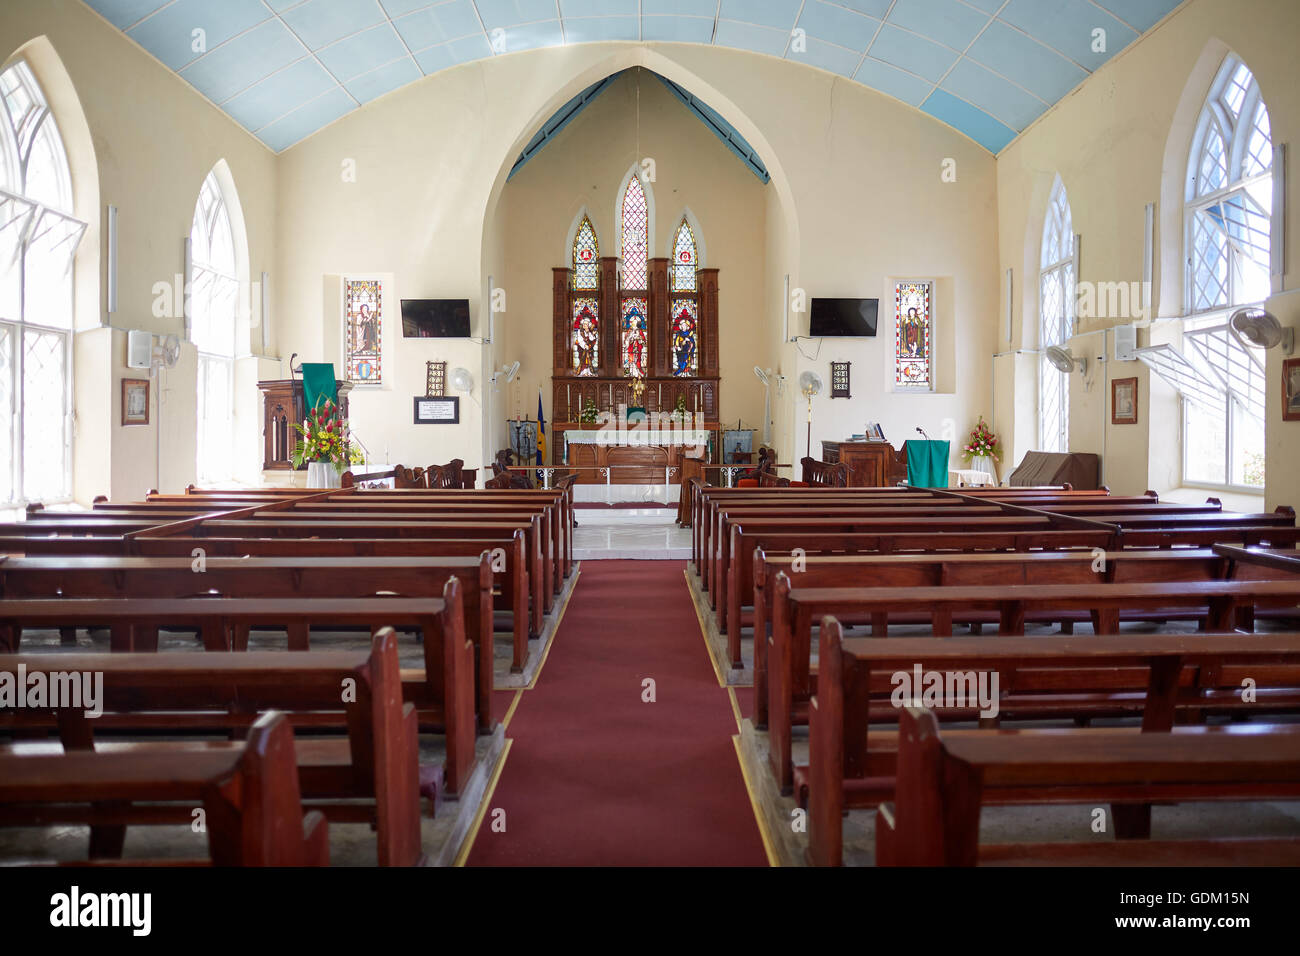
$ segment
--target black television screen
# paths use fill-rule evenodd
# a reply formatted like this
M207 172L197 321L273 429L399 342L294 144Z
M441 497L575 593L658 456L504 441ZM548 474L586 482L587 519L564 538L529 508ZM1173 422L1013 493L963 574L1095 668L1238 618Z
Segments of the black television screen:
M846 337L873 336L877 335L878 299L830 298L813 298L811 302L810 319L810 337Z
M469 303L467 299L402 299L401 304L403 337L470 337Z

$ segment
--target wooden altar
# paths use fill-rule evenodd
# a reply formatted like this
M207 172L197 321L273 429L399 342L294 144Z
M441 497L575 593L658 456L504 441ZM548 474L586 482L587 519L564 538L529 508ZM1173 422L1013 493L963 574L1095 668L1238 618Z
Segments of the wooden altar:
M907 479L907 450L898 451L886 441L822 441L822 460L830 464L844 463L848 465L848 487L891 487Z
M681 482L683 461L690 458L714 464L720 448L719 439L720 425L700 423L696 428L676 429L658 429L605 427L591 424L560 423L556 426L551 463L560 463L579 468L578 484L677 484Z
M298 435L289 425L303 422L305 415L302 379L258 381L258 388L263 394L264 470L293 470L291 456ZM353 383L335 380L341 415L345 420L349 415L348 396Z
M618 257L586 258L579 288L575 288L575 268L553 268L553 371L548 450L549 464L591 468L613 468L607 475L581 470L579 482L650 483L680 482L682 459L690 453L714 462L720 453L720 386L718 333L718 269L694 269L694 283L670 281L673 264L667 257L646 258L643 269L632 270L646 288L622 287ZM580 424L580 410L594 406L603 422L619 422L630 408L643 408L649 417L642 428L668 431L650 441L572 444L565 462L565 433L576 430L599 431L601 424ZM672 310L692 310L696 320L694 361L688 365L675 366L671 316ZM624 313L644 316L639 366L624 352L632 332L623 332ZM580 308L596 328L580 357L575 351L574 330ZM703 429L710 440L686 443L671 431L681 427ZM662 419L677 409L680 402L688 416L682 425L671 425ZM637 366L643 370L640 398L633 393L637 380L628 373Z

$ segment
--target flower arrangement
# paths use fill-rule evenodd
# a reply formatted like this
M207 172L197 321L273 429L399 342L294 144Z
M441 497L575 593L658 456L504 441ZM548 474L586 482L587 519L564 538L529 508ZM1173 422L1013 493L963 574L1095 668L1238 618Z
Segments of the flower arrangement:
M987 457L996 462L1000 462L1000 449L997 436L993 434L981 416L975 429L971 431L970 435L963 448L963 459L968 461L976 457Z
M301 425L292 426L303 438L295 444L291 458L295 467L301 467L305 461L330 462L341 472L350 464L354 463L359 450L354 451L349 440L348 424L341 416L338 406L331 399L326 399L311 410Z
M582 406L580 397L579 423L584 424L593 424L597 422L598 414L598 410L595 401Z
M686 398L684 394L679 394L676 401L675 407L669 418L671 422L678 423L684 423L686 418L687 413Z

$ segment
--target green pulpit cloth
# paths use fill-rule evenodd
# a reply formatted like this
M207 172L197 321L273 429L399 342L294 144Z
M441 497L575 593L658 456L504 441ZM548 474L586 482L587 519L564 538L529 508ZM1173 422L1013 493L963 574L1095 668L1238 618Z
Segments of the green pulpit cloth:
M304 411L309 412L328 399L337 405L338 401L336 380L332 363L305 363L301 364L304 395Z
M948 441L931 440L907 440L905 444L908 466L908 482L911 487L946 488L948 484L948 468L950 444Z

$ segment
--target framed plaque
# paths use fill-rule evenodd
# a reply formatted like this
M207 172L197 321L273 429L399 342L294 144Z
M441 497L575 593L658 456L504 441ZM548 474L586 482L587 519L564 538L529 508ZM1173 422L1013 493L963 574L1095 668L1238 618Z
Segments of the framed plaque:
M445 397L426 396L414 398L414 424L459 424L459 396Z

